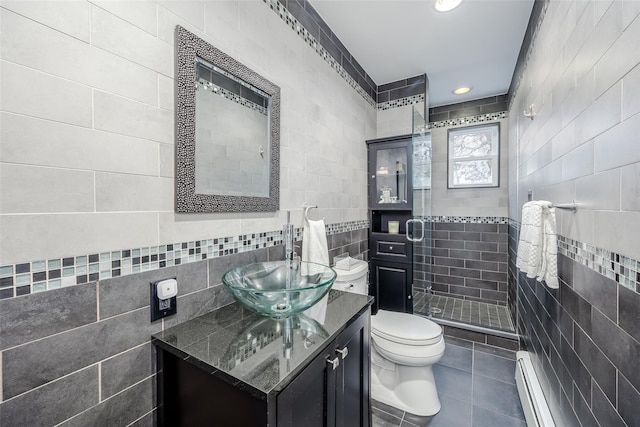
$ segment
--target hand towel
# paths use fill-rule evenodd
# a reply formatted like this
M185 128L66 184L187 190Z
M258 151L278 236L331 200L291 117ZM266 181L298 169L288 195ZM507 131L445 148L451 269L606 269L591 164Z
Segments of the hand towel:
M555 215L555 210L549 201L532 201L524 204L522 214L522 223L518 248L516 266L530 278L535 278L539 281L545 281L550 288L558 288L557 271L557 241Z
M328 248L324 220L305 220L306 222L303 232L302 249L302 261L311 262L328 266L329 262ZM328 299L328 294L312 307L306 310L304 314L323 324L325 319Z

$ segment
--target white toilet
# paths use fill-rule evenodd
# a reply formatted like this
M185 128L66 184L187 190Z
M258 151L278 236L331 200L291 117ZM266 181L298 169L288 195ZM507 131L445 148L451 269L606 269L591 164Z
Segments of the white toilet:
M431 366L438 362L444 353L445 347L442 329L439 325L425 318L410 314L380 310L371 319L371 390L373 399L419 416L430 416L439 412L441 406L438 396ZM362 260L352 265L350 270L335 269L337 277L333 287L340 290L366 294L368 264Z

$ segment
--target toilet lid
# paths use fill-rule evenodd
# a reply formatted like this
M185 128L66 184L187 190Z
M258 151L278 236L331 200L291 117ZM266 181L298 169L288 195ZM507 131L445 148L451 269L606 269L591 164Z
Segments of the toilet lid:
M410 345L424 345L437 343L442 335L442 328L434 322L425 318L405 313L393 312L383 310L379 310L376 315L371 317L371 328L372 334L393 342Z

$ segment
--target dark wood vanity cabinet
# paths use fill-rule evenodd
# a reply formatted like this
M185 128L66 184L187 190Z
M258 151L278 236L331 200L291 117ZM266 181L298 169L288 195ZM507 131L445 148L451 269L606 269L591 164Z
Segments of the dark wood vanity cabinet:
M298 359L290 374L276 385L268 390L260 386L260 376L269 377L278 364L281 368L284 362L281 358L275 365L267 363L271 358L251 369L252 385L233 377L234 368L226 372L213 366L205 359L197 360L185 351L176 352L175 339L170 336L155 340L158 357L158 426L235 426L322 427L371 427L370 400L370 298L339 292L345 296L342 302L330 301L329 306L335 305L333 319L338 317L337 313L347 311L355 297L367 299L366 305L341 328L337 326L341 320L334 320L334 326L329 327L331 311L327 312L327 320L324 325L328 331L337 330L323 342L315 342L317 349L309 354L308 359ZM276 346L273 354L282 353L282 346ZM214 340L207 339L208 346L215 345ZM194 348L193 343L184 348Z
M369 352L369 316L365 315L359 319L330 344L322 354L314 359L277 397L277 427L345 427L370 426L369 377L370 373Z
M413 243L406 237L413 235L412 223L407 221L412 218L413 198L412 169L412 136L408 135L397 137L380 139L367 141L369 178L368 183L370 231L369 235L370 293L374 298L373 309L374 314L378 309L413 313L412 287L413 277Z

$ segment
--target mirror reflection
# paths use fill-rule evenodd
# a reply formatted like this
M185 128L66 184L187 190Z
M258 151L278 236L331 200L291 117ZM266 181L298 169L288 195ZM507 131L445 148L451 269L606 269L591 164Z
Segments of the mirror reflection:
M269 119L270 95L200 58L196 56L196 103L195 168L195 191L200 194L217 195L269 197L270 160Z

